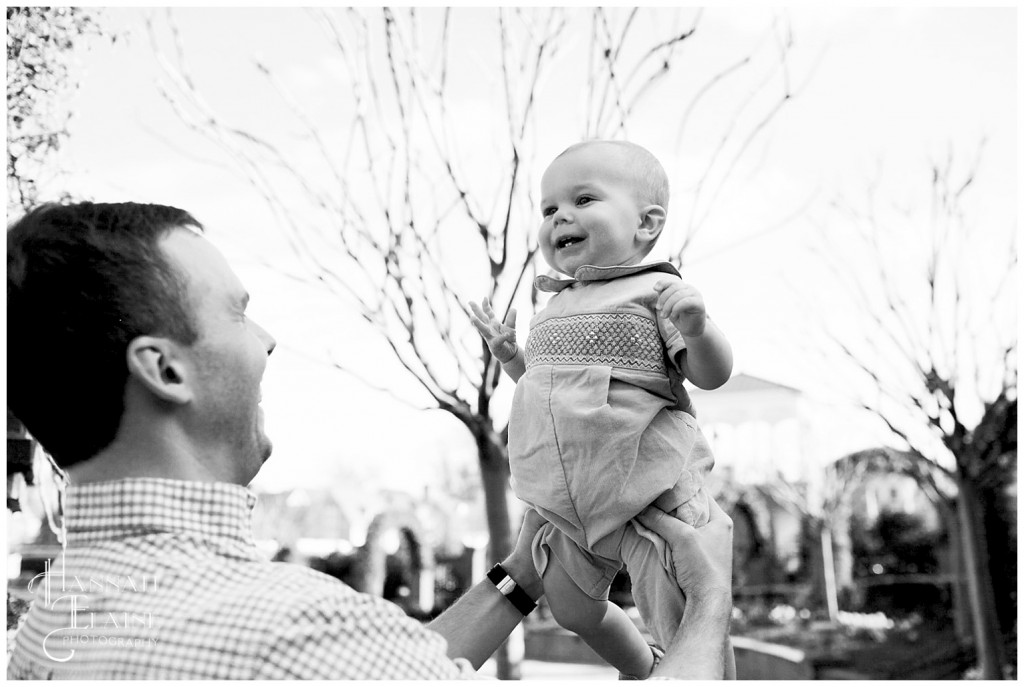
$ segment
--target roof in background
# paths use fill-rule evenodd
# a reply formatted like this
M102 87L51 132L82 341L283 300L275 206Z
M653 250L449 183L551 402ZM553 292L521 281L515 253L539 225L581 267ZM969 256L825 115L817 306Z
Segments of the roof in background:
M743 373L739 373L731 377L722 387L710 392L699 389L691 389L691 393L699 394L704 393L740 392L782 390L797 393L803 393L799 389Z

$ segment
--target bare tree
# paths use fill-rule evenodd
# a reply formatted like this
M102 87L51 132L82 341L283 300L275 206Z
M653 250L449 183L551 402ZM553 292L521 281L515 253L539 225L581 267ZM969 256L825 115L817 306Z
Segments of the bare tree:
M192 75L182 37L168 14L174 48L168 54L159 37L161 25L151 24L154 47L166 69L162 90L183 121L229 157L274 214L298 267L290 273L331 293L372 327L424 401L420 407L441 409L457 417L476 441L483 481L492 560L501 558L511 550L513 534L509 519L507 432L492 404L502 370L469 324L468 301L488 296L501 313L516 304L525 315L535 306L536 238L534 159L540 130L538 104L558 96L542 86L547 78L570 79L587 85L577 133L580 138L625 136L637 108L655 95L682 61L682 49L700 33L701 11L665 11L657 21L640 9L503 8L484 11L490 21L484 53L459 30L464 10L378 9L311 12L342 68L335 86L346 97L330 122L317 121L309 103L294 95L283 77L266 62L253 64L272 88L271 104L288 108L283 126L298 133L294 148L274 142L274 132L248 130L228 123L207 101ZM684 104L667 97L683 125L704 94L756 69L754 90L734 105L735 115L717 135L721 142L704 164L707 183L686 191L694 202L715 194L727 180L738 159L792 95L786 74L789 39L780 25L765 28L769 37L727 70L696 84L694 101ZM485 139L464 137L468 114L459 110L457 80L497 85L502 115L493 121ZM350 359L333 363L371 388L381 388ZM585 57L584 68L564 74L566 51L572 46ZM674 252L677 261L700 225L695 218ZM516 669L499 659L499 676L516 676ZM407 404L411 393L386 390ZM565 107L580 106L566 90Z
M832 226L819 228L819 234L836 242L819 252L822 260L848 289L851 303L843 332L826 324L831 348L846 365L845 393L859 393L855 403L876 416L911 450L900 454L900 471L912 475L948 516L955 503L956 526L950 530L961 552L982 678L1002 678L1004 640L999 631L984 518L983 492L1011 481L1016 465L1016 344L1013 285L1017 262L1013 233L975 225L968 201L978 175L980 155L961 171L952 155L931 166L930 205L926 220L907 207L886 214L873 188L865 209L837 203L843 227L853 228L857 241L853 248L838 241ZM858 249L866 259L855 260Z
M53 174L54 157L68 133L67 126L72 114L69 95L78 87L71 68L75 52L87 39L101 34L94 10L75 7L7 7L7 172L8 212L27 209L37 202L37 184L44 173Z

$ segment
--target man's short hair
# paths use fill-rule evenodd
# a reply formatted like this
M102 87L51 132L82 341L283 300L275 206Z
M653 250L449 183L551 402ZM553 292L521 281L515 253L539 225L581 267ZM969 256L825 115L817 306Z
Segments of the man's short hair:
M141 335L165 336L190 346L198 337L193 308L189 303L187 277L169 263L158 242L173 228L203 229L188 212L168 206L131 203L108 204L88 203L39 206L9 226L7 240L8 318L8 407L63 468L90 458L113 442L122 419L127 378L127 345Z
M670 191L668 177L660 161L644 147L628 141L595 139L572 144L557 157L562 157L568 153L587 146L601 145L615 147L623 153L627 167L625 172L634 182L638 198L642 204L658 204L667 211Z

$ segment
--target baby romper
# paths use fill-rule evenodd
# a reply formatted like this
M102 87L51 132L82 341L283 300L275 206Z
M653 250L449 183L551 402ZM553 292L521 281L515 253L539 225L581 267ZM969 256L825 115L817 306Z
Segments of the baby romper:
M545 308L532 319L525 352L526 371L517 384L509 425L509 453L513 491L549 520L534 540L534 559L541 574L553 554L580 589L596 600L606 598L611 580L625 561L633 584L634 601L659 645L665 647L678 628L684 602L662 542L646 539L630 520L652 502L668 512L681 507L677 515L696 527L707 523L708 505L702 488L714 457L697 425L674 358L686 345L674 326L655 311L657 281L680 278L671 263L608 267L582 266L571 279L537 278L537 288L555 292Z

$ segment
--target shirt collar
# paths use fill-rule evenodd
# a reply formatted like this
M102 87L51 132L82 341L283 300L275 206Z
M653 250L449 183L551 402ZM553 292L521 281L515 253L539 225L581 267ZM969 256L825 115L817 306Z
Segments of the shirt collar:
M66 525L69 544L75 545L102 540L117 539L156 532L189 533L205 538L230 538L251 546L255 545L252 533L252 512L257 500L255 494L247 488L239 485L217 482L196 482L154 478L140 478L68 486L66 496Z
M631 265L603 266L583 265L575 271L573 278L560 279L542 275L535 278L534 285L539 291L558 292L575 284L583 282L611 280L619 277L631 275L647 271L663 272L679 276L678 270L669 262L662 261L651 263Z

